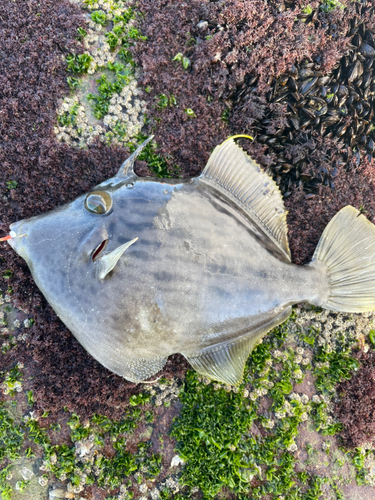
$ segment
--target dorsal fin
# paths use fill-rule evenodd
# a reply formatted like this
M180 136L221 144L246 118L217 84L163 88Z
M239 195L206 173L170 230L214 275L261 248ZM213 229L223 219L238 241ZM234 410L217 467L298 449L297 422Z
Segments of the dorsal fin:
M134 152L131 156L129 156L121 166L115 178L128 179L126 178L137 177L134 171L134 163L136 159L148 143L153 139L154 135L150 135Z
M216 188L237 204L248 216L270 239L290 263L291 259L288 242L286 217L287 213L284 206L281 194L277 185L267 174L260 169L259 165L234 143L233 139L229 139L215 148L210 157L207 164L200 177L201 181Z

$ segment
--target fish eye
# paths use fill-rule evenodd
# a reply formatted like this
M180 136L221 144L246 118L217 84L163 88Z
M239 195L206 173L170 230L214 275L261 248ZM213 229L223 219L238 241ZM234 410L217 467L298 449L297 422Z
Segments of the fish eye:
M85 207L89 212L97 214L106 214L111 210L112 206L112 199L110 195L106 192L98 191L93 191L86 196L85 203Z

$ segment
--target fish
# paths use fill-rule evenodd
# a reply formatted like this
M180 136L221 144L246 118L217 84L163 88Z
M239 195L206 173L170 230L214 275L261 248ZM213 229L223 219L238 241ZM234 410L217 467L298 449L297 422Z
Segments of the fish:
M324 230L310 263L300 266L292 263L287 234L287 213L278 186L232 138L215 147L201 175L195 178L167 179L137 176L134 171L134 161L152 137L150 137L124 162L117 174L71 202L48 212L11 224L6 241L27 263L36 284L61 320L89 353L106 368L132 382L143 382L162 370L170 354L181 353L198 373L207 378L231 385L238 385L242 380L246 361L251 351L269 331L286 320L295 304L306 303L333 311L362 312L375 310L375 226L353 206L346 206L333 217Z

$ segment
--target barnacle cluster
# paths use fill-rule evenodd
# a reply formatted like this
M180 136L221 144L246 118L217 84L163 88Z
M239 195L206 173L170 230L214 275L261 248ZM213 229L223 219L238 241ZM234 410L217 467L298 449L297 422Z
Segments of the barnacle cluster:
M84 147L91 144L96 139L107 144L125 144L139 133L144 123L146 106L141 97L141 91L137 89L137 70L128 48L135 41L144 38L137 29L133 27L135 12L125 1L101 0L94 2L90 0L70 0L85 10L88 23L87 28L81 30L80 35L86 52L81 55L70 54L67 58L68 70L76 74L81 78L69 77L68 81L72 89L76 91L74 95L63 99L57 111L57 123L54 130L58 140L73 145ZM91 86L96 80L98 93L91 93L84 89Z

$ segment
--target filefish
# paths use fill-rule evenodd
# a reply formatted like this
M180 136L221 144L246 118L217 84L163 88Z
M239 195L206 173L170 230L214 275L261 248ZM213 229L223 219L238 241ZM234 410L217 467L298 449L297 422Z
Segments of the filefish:
M70 203L46 213L11 224L7 242L27 263L37 285L57 314L85 349L106 368L132 382L144 381L160 371L171 354L182 353L196 371L208 378L232 385L240 384L248 354L265 334L288 318L293 305L304 302L334 311L359 312L375 310L375 226L350 205L335 215L324 230L311 262L303 266L293 265L288 244L286 213L280 191L274 181L231 138L214 149L202 174L197 178L179 179L139 178L133 168L136 157L151 137L124 162L116 176L102 183Z

